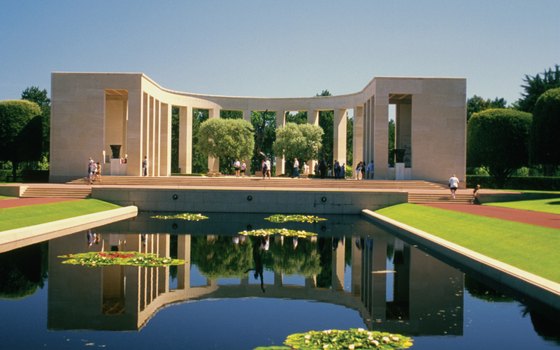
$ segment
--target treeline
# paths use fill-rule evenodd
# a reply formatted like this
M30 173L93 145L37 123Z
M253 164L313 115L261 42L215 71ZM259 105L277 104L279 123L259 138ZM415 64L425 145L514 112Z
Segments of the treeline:
M549 69L534 76L525 75L522 97L511 106L506 106L507 102L501 98L490 100L475 95L467 101L467 159L468 173L472 175L489 175L493 181L487 184L503 188L512 176L558 176L560 161L560 65L555 65L554 69Z

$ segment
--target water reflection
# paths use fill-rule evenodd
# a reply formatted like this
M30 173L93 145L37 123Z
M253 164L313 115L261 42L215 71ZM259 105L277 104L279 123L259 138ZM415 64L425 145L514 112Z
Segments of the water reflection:
M322 235L311 239L297 239L275 236L269 239L258 237L240 237L235 234L248 226L245 221L237 222L228 217L226 234L183 234L155 233L163 224L172 227L174 223L140 219L129 222L127 228L120 224L106 227L95 233L99 240L98 244L91 244L91 233L73 235L53 240L49 243L49 269L48 328L53 329L92 329L133 330L141 328L160 308L178 302L218 298L239 298L256 297L311 300L345 306L359 312L367 328L416 335L463 334L463 273L431 257L367 223L367 235L356 235L363 222L333 221L314 226ZM170 267L151 268L126 266L94 268L61 264L57 256L71 253L100 250L137 251L175 257L187 261L172 272ZM205 283L192 283L191 272L198 269L205 279ZM299 285L288 282L288 275L303 276L304 283ZM237 281L223 285L217 282L225 277ZM264 281L265 271L273 275L272 281ZM252 227L261 227L265 223L251 222ZM345 289L345 280L349 280L349 287ZM177 276L172 284L171 275Z

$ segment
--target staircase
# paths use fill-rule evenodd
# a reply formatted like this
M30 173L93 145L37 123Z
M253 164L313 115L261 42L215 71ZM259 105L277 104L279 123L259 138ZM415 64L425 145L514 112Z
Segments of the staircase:
M440 191L438 193L430 192L409 192L408 197L408 202L417 204L432 203L442 203L465 204L470 204L472 200L472 195L469 191L462 193L458 191L454 200L449 193L450 192L444 193Z
M54 186L52 185L48 186L34 185L28 187L21 196L21 198L47 198L45 197L54 198L73 198L80 199L87 198L91 196L91 187L87 186L72 186L64 185Z

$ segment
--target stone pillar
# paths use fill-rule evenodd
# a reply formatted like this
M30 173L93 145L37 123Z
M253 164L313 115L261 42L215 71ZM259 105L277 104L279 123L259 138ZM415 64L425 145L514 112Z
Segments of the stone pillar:
M148 150L147 154L148 158L148 176L155 176L155 170L154 172L156 160L155 151L155 118L156 120L155 111L155 105L156 101L154 97L150 95L149 110L149 118L148 123L150 124L149 128L148 137Z
M219 158L211 157L213 156L208 156L208 169L209 173L219 173ZM216 118L220 118L220 110L219 108L209 109L209 119Z
M338 160L341 165L346 163L346 158L347 144L346 140L347 128L347 116L346 118L347 110L345 109L338 109L334 111L333 146L333 156L334 160Z
M244 110L243 113L243 119L246 121L251 122L252 111L250 110ZM244 159L246 164L246 173L245 171L246 176L249 176L251 173L251 158L247 159Z
M153 134L154 132L153 153L153 159L154 157L153 166L153 176L160 176L160 166L161 162L160 155L161 143L160 145L161 139L161 101L157 100L155 102L154 125Z
M141 163L143 158L142 154L143 144L143 122L142 124L144 109L143 94L140 90L133 94L130 90L129 95L128 120L126 124L126 139L123 140L126 144L125 148L127 156L127 160L126 175L131 176L141 176Z
M280 156L276 155L275 160L276 166L276 170L275 175L277 176L281 175L285 173L285 159L284 155ZM277 129L285 127L286 122L285 119L285 115L284 111L276 111L276 127Z
M396 148L405 149L404 162L406 166L411 166L411 122L411 103L400 103L396 105L396 118L395 122L396 126Z
M144 157L148 157L148 161L151 161L149 152L149 148L150 122L150 110L151 98L147 93L143 93L143 110L142 123L143 127L142 138L142 153L140 159L140 167L144 158ZM143 171L141 167L140 170L140 175L143 175Z
M307 113L308 122L309 124L318 126L319 124L319 111L317 110L308 110ZM317 164L317 160L308 160L307 165L308 163L310 175L311 174L315 174L315 164Z
M160 176L171 176L171 134L172 130L171 128L172 110L170 105L162 102L161 107L161 129L160 152Z
M364 150L363 146L364 138L364 105L360 106L356 106L354 109L353 132L353 169L357 163L358 159L364 158L363 152Z
M375 166L374 179L388 179L388 105L389 102L388 95L376 95L373 104L373 118L372 122L373 130L373 138L374 142L373 147L373 158Z
M192 173L192 124L193 112L191 106L185 106L179 108L179 148L178 152L179 156L179 166L181 174L188 174Z

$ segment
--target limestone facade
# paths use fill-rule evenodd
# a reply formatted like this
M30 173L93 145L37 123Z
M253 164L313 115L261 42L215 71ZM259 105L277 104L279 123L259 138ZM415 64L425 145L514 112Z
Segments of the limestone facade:
M244 119L249 120L252 111L275 111L277 126L285 125L285 111L306 111L309 123L318 124L320 111L334 111L334 135L333 155L341 164L346 162L346 116L351 109L354 120L353 153L354 165L363 160L366 164L373 159L375 166L375 179L420 179L439 182L446 181L453 173L464 179L466 160L466 80L461 78L403 78L385 77L372 79L361 92L346 95L318 97L274 98L240 97L206 95L174 91L162 87L142 73L76 73L54 72L51 79L52 112L51 119L50 181L59 182L86 176L88 158L102 162L104 174L141 176L144 157L148 160L148 176L169 176L171 172L171 119L172 107L179 107L179 167L182 173L192 173L192 127L193 109L208 109L210 118L220 117L220 110L242 111ZM389 167L388 136L390 108L395 109L396 136L395 147L404 150L404 160L400 168ZM209 158L208 170L218 170L219 159ZM110 145L120 145L120 154L113 159ZM277 173L282 173L284 168L283 159L276 157Z

